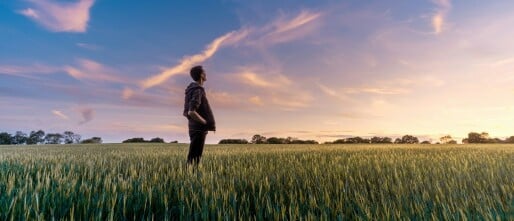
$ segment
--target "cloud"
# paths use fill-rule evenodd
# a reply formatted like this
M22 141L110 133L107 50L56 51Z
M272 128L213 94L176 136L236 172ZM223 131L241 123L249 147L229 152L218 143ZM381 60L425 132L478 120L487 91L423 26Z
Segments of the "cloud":
M171 77L175 75L182 74L187 74L189 70L192 66L203 62L213 56L218 49L225 44L225 45L234 44L243 39L247 32L243 29L244 30L230 32L222 36L217 38L206 47L204 51L198 54L192 56L188 56L182 59L179 64L173 67L169 68L158 74L148 78L142 81L140 85L143 90L159 85L163 83Z
M431 20L433 29L435 34L439 34L443 32L445 25L446 21L446 17L449 12L451 8L451 4L450 0L433 0L433 1L437 6L436 12L433 14Z
M261 31L265 33L262 40L268 43L280 43L289 41L299 37L304 36L309 33L312 29L305 28L310 24L311 24L315 21L321 17L322 13L319 13L307 11L302 11L296 16L291 19L285 18L283 17L276 20L269 25L264 27Z
M81 124L81 125L91 121L92 120L93 120L95 112L94 109L88 108L80 108L79 107L78 112L82 115L83 119L79 124Z
M255 87L266 88L275 88L279 87L288 86L292 84L292 82L289 78L282 74L278 74L276 70L270 70L269 68L259 67L239 67L235 74L227 75L232 79L236 79L240 83ZM265 73L273 73L271 74L263 74Z
M59 2L47 0L28 0L32 7L19 11L19 13L31 19L51 31L58 32L86 32L88 22L90 18L90 9L95 1L93 0L80 0L76 2Z
M63 69L67 74L74 78L78 80L90 80L106 82L125 83L131 82L129 80L119 77L118 77L113 74L115 71L107 67L102 64L92 60L86 59L77 59L78 65L72 66L65 66Z
M65 72L70 76L78 80L89 80L105 82L126 83L130 83L134 81L132 79L122 78L115 75L117 71L98 62L87 59L77 59L76 65L54 66L39 64L35 64L22 66L12 65L0 65L0 74L4 74L21 77L31 78L35 78L35 76L42 74L53 74Z
M212 57L220 48L224 47L237 45L244 40L247 42L274 43L289 41L297 37L305 35L308 32L295 32L320 17L322 13L314 13L307 11L303 11L291 19L280 18L263 27L256 27L252 28L244 27L236 31L233 31L215 39L199 54L184 57L178 64L163 71L140 82L140 86L142 90L154 87L163 83L173 76L183 74L187 74L190 68L195 65L203 62ZM253 76L248 74L247 78Z
M56 116L62 119L67 120L70 118L64 114L60 111L56 110L53 110L52 113Z
M49 74L58 72L62 70L62 69L58 67L54 67L46 65L38 64L35 64L31 65L24 66L8 65L0 65L0 74L13 75L11 76L26 77L31 78L36 74Z
M163 107L178 106L183 105L183 97L176 96L172 96L170 98L169 94L164 95L160 94L152 94L142 91L138 91L130 88L126 88L122 90L121 96L126 104L128 104L140 107L157 107L161 108Z

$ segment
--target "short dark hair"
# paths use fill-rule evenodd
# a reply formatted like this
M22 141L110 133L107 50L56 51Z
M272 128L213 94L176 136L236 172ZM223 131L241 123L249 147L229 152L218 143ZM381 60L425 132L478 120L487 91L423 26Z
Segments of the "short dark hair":
M190 74L193 80L195 81L199 81L201 77L201 74L204 73L204 70L202 66L200 65L194 67L190 70Z

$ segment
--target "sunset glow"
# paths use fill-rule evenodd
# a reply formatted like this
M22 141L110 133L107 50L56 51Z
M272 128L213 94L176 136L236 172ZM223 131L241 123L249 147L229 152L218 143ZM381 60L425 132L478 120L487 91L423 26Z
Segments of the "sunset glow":
M216 117L217 129L216 134L209 134L207 143L215 143L224 138L250 138L255 134L316 140L322 142L353 136L371 137L378 136L398 137L407 134L418 136L422 140L438 141L439 137L449 134L459 141L470 132L488 132L491 136L503 138L514 135L514 28L514 3L507 1L461 1L439 0L413 1L241 1L161 2L76 0L70 1L31 0L27 1L1 1L0 7L0 131L10 133L42 129L47 132L74 131L85 138L99 136L106 142L117 142L134 137L160 137L168 141L188 142L187 121L182 115L184 90L191 80L188 70L195 65L203 65L207 73L206 92Z

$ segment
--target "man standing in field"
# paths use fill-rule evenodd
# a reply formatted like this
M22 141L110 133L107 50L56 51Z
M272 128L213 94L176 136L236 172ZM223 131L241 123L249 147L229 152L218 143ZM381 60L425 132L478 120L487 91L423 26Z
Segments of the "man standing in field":
M195 66L190 70L190 74L194 82L190 83L185 92L185 99L183 115L188 119L188 123L190 142L189 152L187 158L187 164L190 165L198 166L203 150L207 133L210 131L215 131L215 119L207 99L203 85L206 80L206 74L202 66Z

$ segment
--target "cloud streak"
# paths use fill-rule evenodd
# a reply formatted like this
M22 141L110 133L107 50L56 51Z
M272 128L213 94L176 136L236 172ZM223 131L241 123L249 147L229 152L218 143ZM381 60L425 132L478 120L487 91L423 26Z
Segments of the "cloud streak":
M143 90L157 86L163 83L171 77L175 75L182 74L187 74L189 69L194 65L198 64L205 61L214 55L218 50L218 49L224 45L234 44L246 36L247 32L244 30L240 31L236 31L230 32L222 36L217 38L206 47L204 51L198 54L191 56L186 57L181 60L178 65L167 69L160 73L144 80L140 84L142 90Z
M102 64L92 60L86 59L77 59L78 65L74 66L65 66L63 69L67 74L74 78L78 80L90 80L107 82L124 83L130 82L123 78L116 76L112 73L116 71L110 69L110 68L106 67Z
M18 11L21 14L41 25L47 29L54 32L76 32L81 33L86 32L88 22L90 18L90 9L96 0L80 0L77 2L58 2L46 0L29 0L31 7Z
M236 45L244 40L250 42L259 42L264 44L285 42L305 34L305 32L294 32L317 19L321 16L321 13L314 13L306 11L302 11L300 14L290 19L280 18L263 27L257 28L250 28L244 27L236 31L233 31L215 39L200 53L195 55L184 57L178 64L163 71L140 82L140 89L145 90L157 86L165 82L170 78L176 75L187 74L190 68L195 65L203 62L212 57L220 48L228 46ZM254 78L254 76L250 74L245 76L248 78ZM261 81L260 83L265 83Z
M68 120L69 118L68 116L64 114L60 111L56 110L53 110L52 113L56 116L64 120Z
M0 74L10 75L15 76L21 77L25 77L29 78L36 74L48 74L55 73L61 70L63 70L62 69L58 67L54 67L40 64L35 64L33 65L22 66L10 65L0 65Z
M260 40L269 43L281 43L286 42L305 35L311 31L310 29L304 28L308 25L319 19L322 15L322 13L318 13L307 11L302 11L296 16L291 19L280 18L276 20L269 25L264 28L260 31L265 33L263 38Z
M435 34L439 34L443 32L445 25L446 21L446 17L449 12L451 8L451 4L450 0L433 0L433 1L437 6L436 12L434 14L431 19L433 29Z

